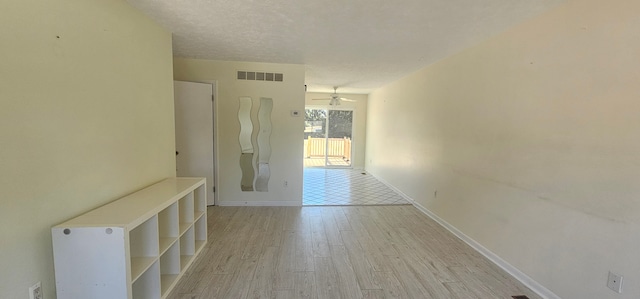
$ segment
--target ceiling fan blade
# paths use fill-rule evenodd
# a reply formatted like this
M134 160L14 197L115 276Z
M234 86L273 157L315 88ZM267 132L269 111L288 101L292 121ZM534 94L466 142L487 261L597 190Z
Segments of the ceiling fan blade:
M352 99L346 98L340 98L340 100L350 102L355 102L357 101Z
M318 99L311 99L314 100L330 100L333 98L320 98Z

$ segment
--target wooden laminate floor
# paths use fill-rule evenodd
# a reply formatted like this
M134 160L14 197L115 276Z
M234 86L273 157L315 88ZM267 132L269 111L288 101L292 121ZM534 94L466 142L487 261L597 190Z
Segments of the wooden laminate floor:
M509 298L514 295L525 295L532 299L539 297L412 206L397 206L299 207L208 207L209 243L169 296L170 299L250 298L464 298Z

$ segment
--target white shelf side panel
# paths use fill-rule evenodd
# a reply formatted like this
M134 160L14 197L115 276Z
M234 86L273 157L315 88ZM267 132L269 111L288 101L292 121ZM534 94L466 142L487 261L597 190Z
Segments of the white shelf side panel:
M127 272L127 264L125 250L125 231L121 228L101 227L79 228L67 228L60 227L52 229L52 242L55 249L54 257L57 299L64 299L88 298L101 299L128 298L127 277L122 274Z

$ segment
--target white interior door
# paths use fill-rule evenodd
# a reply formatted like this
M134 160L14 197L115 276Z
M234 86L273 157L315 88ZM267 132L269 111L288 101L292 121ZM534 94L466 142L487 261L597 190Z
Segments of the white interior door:
M208 205L213 205L215 201L215 171L214 148L214 121L213 103L214 85L210 84L179 81L174 81L175 122L176 140L176 172L178 177L206 177Z

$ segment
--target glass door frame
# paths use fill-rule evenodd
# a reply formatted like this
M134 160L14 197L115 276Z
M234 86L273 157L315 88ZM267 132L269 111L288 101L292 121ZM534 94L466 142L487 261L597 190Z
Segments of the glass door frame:
M325 144L324 165L317 168L335 168L350 169L354 167L354 148L353 144L355 143L355 129L354 127L356 123L356 111L355 107L338 107L330 105L305 105L305 116L307 109L312 109L327 110L327 119L324 130L325 130ZM329 165L328 147L329 147L328 141L329 131L329 110L340 111L352 111L351 132L351 142L352 142L349 165L348 166L334 165Z

